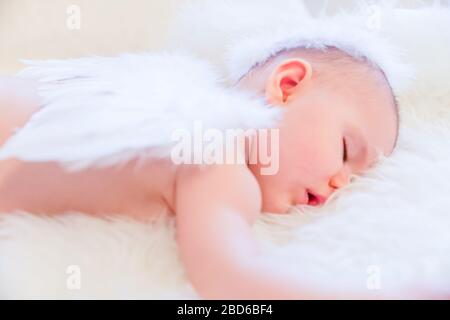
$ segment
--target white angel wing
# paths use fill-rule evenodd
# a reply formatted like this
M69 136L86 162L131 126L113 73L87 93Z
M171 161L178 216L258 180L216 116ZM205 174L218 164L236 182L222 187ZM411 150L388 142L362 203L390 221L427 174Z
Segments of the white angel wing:
M271 127L279 115L278 111L265 105L259 100L237 90L221 88L219 79L208 64L184 55L166 53L162 54L126 55L115 58L97 57L32 63L20 76L38 79L39 83L39 92L43 102L43 108L32 116L28 123L5 143L0 150L0 159L17 158L26 161L42 162L57 161L74 170L94 165L112 165L142 156L167 157L174 144L172 133L179 129L192 131L194 121L201 121L203 128L252 128Z

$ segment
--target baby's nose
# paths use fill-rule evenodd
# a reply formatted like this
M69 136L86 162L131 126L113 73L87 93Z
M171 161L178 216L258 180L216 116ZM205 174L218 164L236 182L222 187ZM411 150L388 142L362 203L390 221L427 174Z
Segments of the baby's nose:
M332 188L337 189L341 188L346 185L350 182L349 174L344 170L341 170L335 175L330 178L329 182L329 186Z

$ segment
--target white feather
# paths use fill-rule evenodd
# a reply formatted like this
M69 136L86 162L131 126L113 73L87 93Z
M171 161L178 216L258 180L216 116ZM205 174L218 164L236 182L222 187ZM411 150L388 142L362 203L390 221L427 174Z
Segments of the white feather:
M375 7L369 3L351 11L343 12L335 16L329 16L324 13L315 18L310 15L301 1L278 1L272 0L258 1L256 5L254 0L239 1L227 0L210 1L206 0L189 1L181 10L173 26L168 43L174 48L183 48L202 58L211 60L225 73L230 84L234 84L254 66L262 63L280 51L301 47L322 49L328 46L333 46L357 58L364 58L382 69L396 95L403 93L410 86L415 75L414 69L404 61L406 53L386 36L385 18L396 19L395 9L388 3L377 3ZM371 23L373 14L379 14L381 20ZM376 8L377 12L371 12L370 8ZM195 33L195 37L188 36Z
M32 63L31 67L22 72L21 76L38 80L40 95L43 101L43 108L34 115L23 129L19 130L0 150L0 159L17 158L26 161L57 161L72 169L81 169L91 165L110 165L141 156L152 157L168 157L176 141L172 141L172 132L183 129L192 132L194 122L199 121L204 129L249 128L271 127L280 112L266 105L260 100L237 90L221 88L219 78L210 65L185 55L167 54L128 54L116 58L96 57Z
M364 59L377 66L384 72L389 83L396 94L403 92L408 88L414 78L414 70L402 61L404 57L401 50L393 45L378 32L367 30L364 17L347 14L337 16L306 20L297 26L287 25L280 25L270 31L266 30L260 33L256 33L238 38L227 54L228 66L230 80L233 84L250 71L255 65L263 63L280 52L296 48L307 48L324 50L328 47L335 47L358 59Z
M199 57L214 62L222 72L226 72L225 58L230 47L236 38L258 31L269 30L279 25L299 23L310 16L302 1L294 0L285 0L281 2L276 0L185 0L179 9L175 19L170 25L167 46L171 48L187 50Z

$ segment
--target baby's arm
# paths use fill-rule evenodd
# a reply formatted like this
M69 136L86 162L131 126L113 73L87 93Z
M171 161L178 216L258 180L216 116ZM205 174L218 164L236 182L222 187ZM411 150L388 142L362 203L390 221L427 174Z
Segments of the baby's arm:
M223 165L200 168L183 168L177 178L176 196L177 228L177 237L181 258L189 278L200 295L208 299L291 299L328 298L323 295L319 296L308 290L304 286L293 274L284 269L283 265L264 256L259 252L256 241L251 234L251 227L261 210L261 198L258 184L249 170L244 166Z

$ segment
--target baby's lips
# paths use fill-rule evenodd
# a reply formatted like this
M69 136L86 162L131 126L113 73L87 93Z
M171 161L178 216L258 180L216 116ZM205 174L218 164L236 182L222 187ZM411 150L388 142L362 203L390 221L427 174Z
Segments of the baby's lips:
M307 195L308 199L307 204L311 206L318 206L324 204L326 200L326 197L314 193L309 190L307 190Z
M302 190L298 195L295 200L295 205L307 205L309 201L309 199L308 192L306 190Z
M306 189L304 191L300 192L295 202L296 205L301 205L318 206L324 204L327 198L311 191L312 190Z

